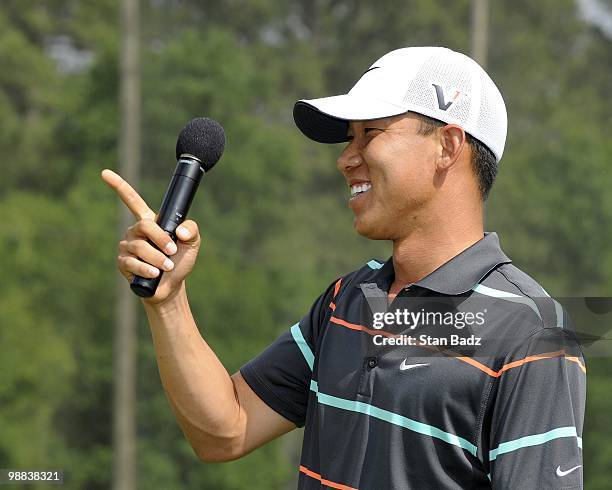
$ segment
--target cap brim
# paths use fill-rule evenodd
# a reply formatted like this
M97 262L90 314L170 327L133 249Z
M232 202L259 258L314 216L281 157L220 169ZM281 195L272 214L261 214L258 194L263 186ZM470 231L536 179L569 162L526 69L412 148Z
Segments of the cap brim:
M377 119L402 114L408 110L404 107L371 98L366 98L350 94L308 100L301 100L296 103L293 110L293 115L295 123L305 136L317 142L324 143L338 143L347 141L347 134L349 121L355 121Z

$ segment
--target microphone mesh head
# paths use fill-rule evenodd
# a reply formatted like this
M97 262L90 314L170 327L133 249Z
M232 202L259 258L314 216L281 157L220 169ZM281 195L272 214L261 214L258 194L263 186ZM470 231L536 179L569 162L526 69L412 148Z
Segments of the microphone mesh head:
M223 127L219 123L212 119L203 117L199 117L192 120L183 128L178 137L176 148L176 155L177 159L183 154L189 154L194 156L201 161L205 171L210 170L218 161L222 156L225 146L226 141Z

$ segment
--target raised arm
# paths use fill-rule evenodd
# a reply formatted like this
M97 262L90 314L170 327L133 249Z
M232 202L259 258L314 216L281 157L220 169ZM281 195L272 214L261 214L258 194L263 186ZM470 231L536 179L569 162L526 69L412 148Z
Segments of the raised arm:
M155 214L133 188L117 174L109 170L104 170L101 177L118 195L136 217L136 223L128 229L124 240L120 242L117 264L120 271L129 282L135 274L145 277L155 277L162 269L164 272L155 296L141 299L148 317L162 383L178 422L199 458L205 461L226 461L238 458L269 441L295 428L294 424L270 408L254 393L238 372L231 376L200 334L190 310L184 280L194 267L201 241L197 224L190 220L184 222L177 230L178 241L176 246L170 238L155 222ZM147 240L156 244L165 254L153 247Z

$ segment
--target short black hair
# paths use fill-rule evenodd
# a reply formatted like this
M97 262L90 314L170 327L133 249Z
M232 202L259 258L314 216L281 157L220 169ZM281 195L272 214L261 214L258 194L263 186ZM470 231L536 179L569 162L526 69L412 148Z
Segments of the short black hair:
M488 195L497 175L499 165L492 151L481 142L466 132L466 139L472 150L472 157L471 161L474 172L477 178L482 201L486 201ZM446 125L448 123L417 113L413 113L420 119L420 126L417 132L420 135L427 136L433 133L437 129Z

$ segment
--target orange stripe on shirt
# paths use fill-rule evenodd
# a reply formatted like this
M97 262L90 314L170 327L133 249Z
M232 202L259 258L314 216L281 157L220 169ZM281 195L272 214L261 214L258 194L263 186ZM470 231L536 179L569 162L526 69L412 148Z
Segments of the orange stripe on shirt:
M299 471L303 473L312 478L316 479L320 481L322 485L325 485L329 487L341 490L357 490L359 489L342 484L338 483L325 479L319 474L315 472L310 470L303 466L299 466Z
M335 283L334 293L333 297L335 298L337 295L341 286L342 280L342 278L341 278Z
M586 366L582 363L578 357L573 356L569 356L565 355L565 358L570 361L573 362L577 363L582 371L586 374Z
M546 353L527 357L504 365L498 372L500 376L502 372L517 367L529 362L532 362L544 359L548 359L556 357L564 357L568 360L575 362L580 366L581 370L586 373L586 369L584 365L580 362L578 358L570 356L567 356L564 350L554 352Z
M472 358L464 356L452 356L463 362L467 363L480 370L490 376L495 377L499 377L500 373L497 372L485 365L479 362Z
M342 281L342 278L340 278L336 283L334 289L333 300L336 297L340 289ZM332 300L329 305L330 309L332 309L332 311L335 311L336 307L335 303Z
M565 357L566 360L577 363L582 371L586 374L586 368L582 362L576 357L566 355L564 350L555 352L545 353L526 357L512 362L505 365L498 371L496 371L470 357L461 356L457 355L451 351L445 351L445 353L452 352L451 357L454 357L461 361L465 362L493 377L500 377L505 372L511 369L522 366L527 363L545 359L549 359L557 357Z
M355 330L362 331L372 336L377 335L382 335L388 337L397 337L397 335L381 330L373 330L358 324L353 324L339 318L333 316L329 319L332 322L350 329Z

